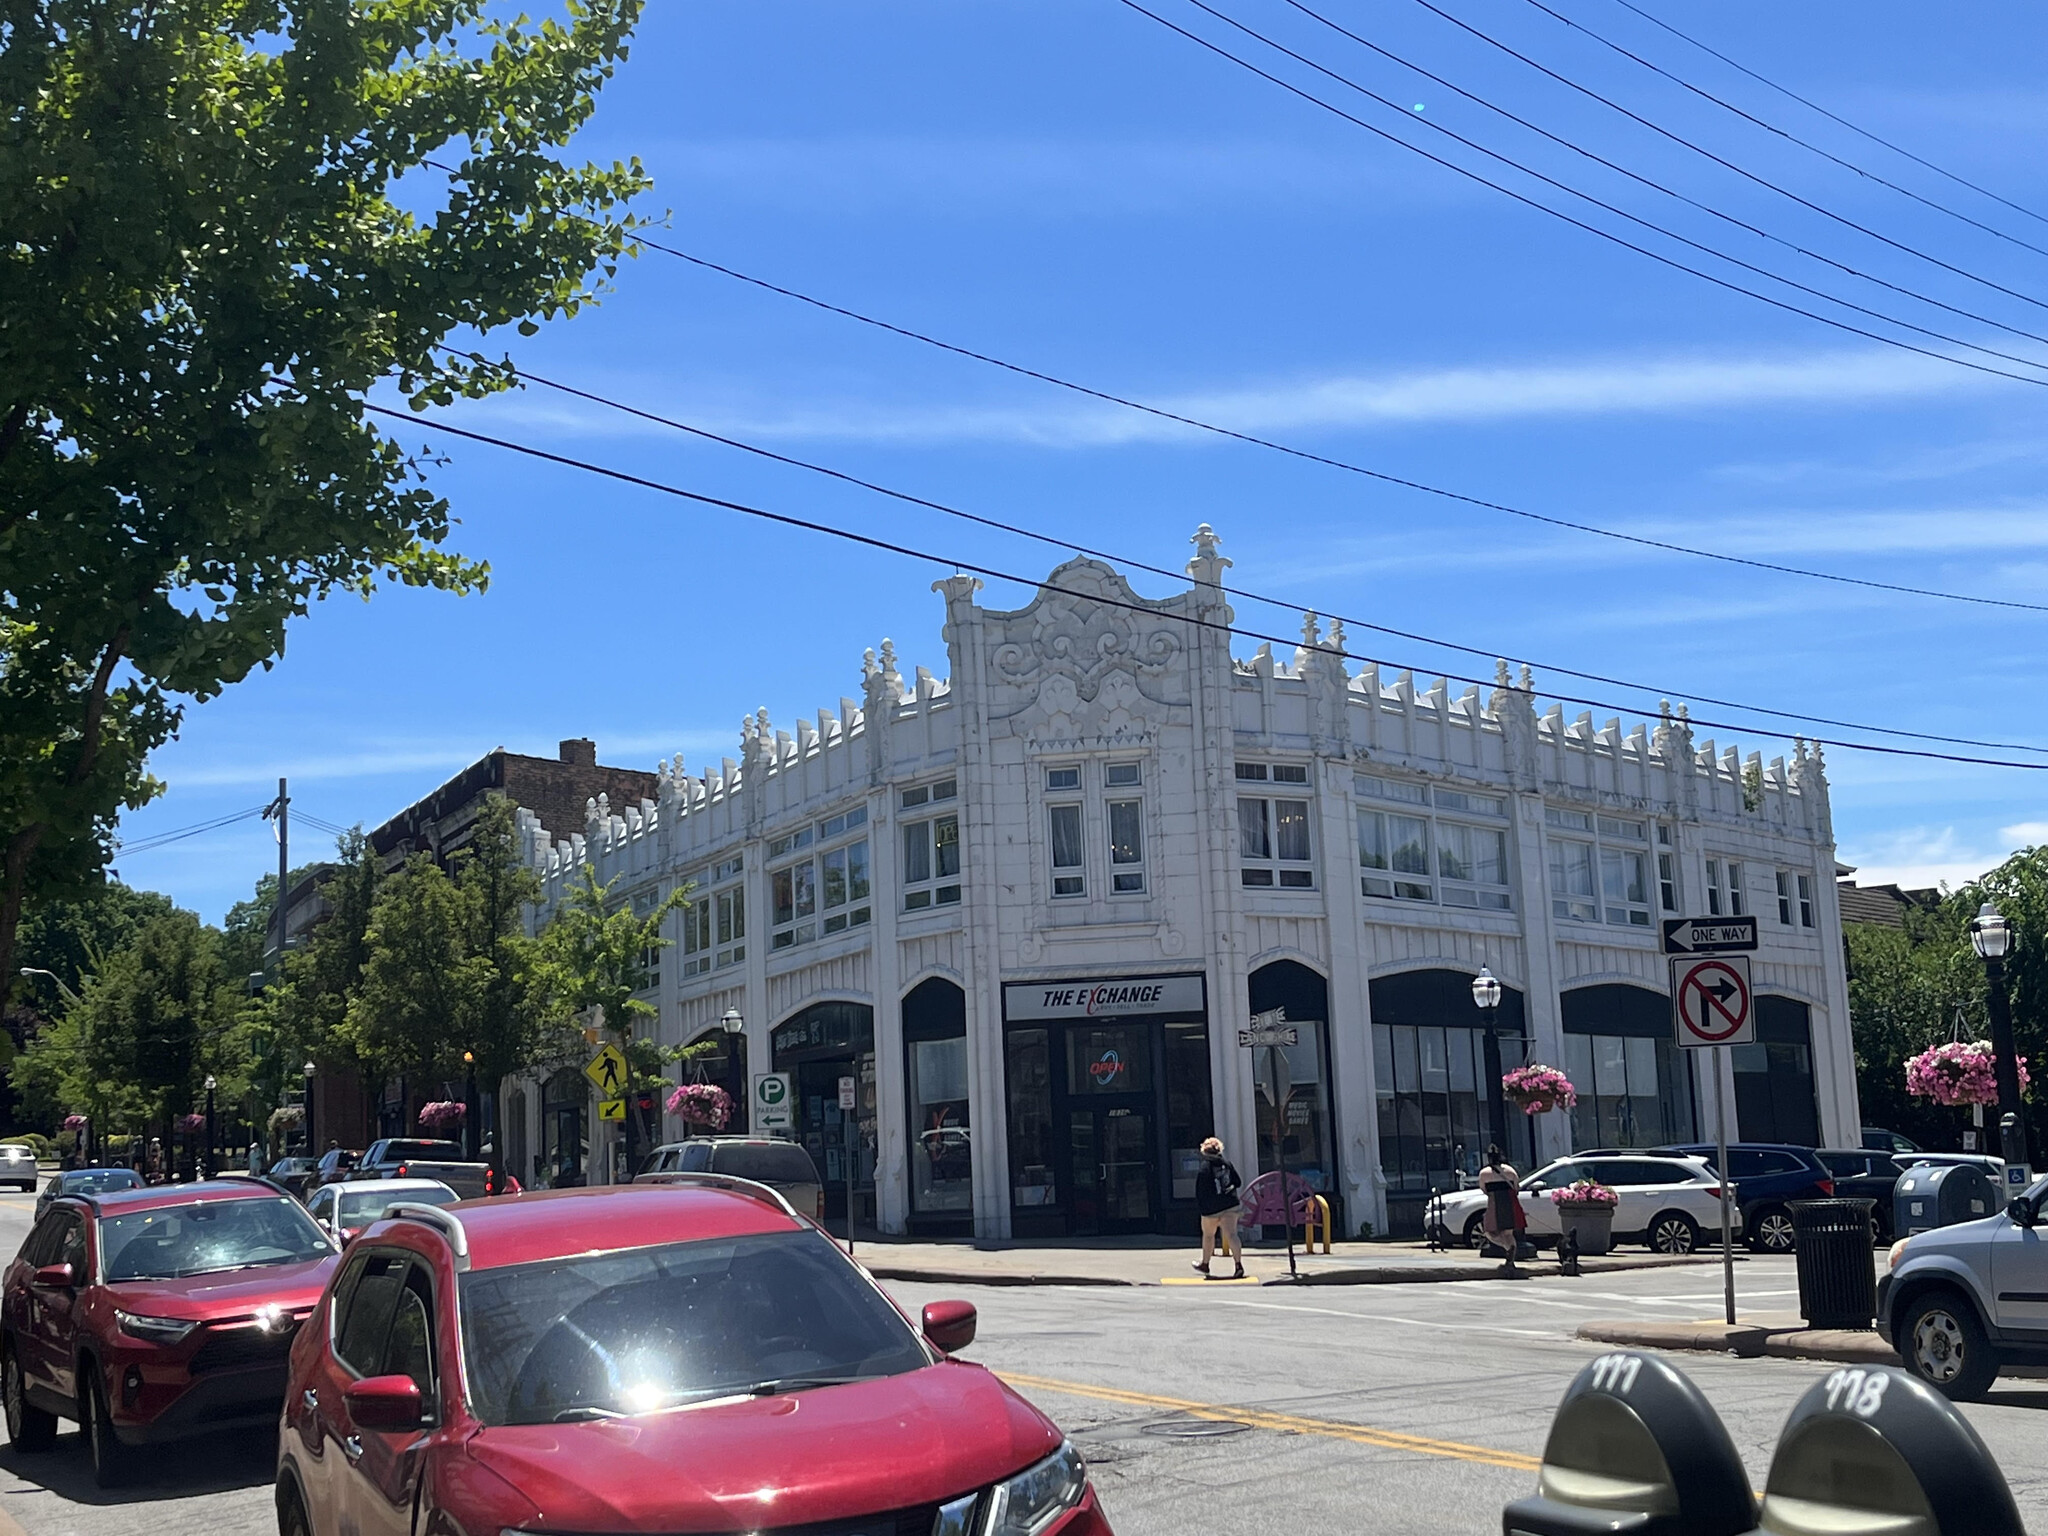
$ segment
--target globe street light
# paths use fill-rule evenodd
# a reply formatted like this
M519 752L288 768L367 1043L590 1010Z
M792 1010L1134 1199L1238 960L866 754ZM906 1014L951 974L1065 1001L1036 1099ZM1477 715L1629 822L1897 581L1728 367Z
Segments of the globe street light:
M205 1124L206 1134L206 1147L202 1169L202 1177L210 1177L213 1171L214 1149L216 1144L215 1095L217 1084L215 1077L209 1074L204 1081L206 1097Z
M466 1071L464 1116L465 1128L464 1140L466 1157L472 1160L476 1158L479 1144L477 1124L479 1115L475 1059L473 1051L465 1050L463 1056Z
M1471 988L1474 1003L1483 1016L1482 1041L1490 1141L1505 1152L1507 1137L1504 1099L1501 1086L1502 1070L1499 1042L1495 1020L1503 994L1503 986L1483 965Z
M1986 901L1968 926L1973 946L1985 965L1995 1071L2001 1115L2002 1155L2008 1166L2028 1165L2027 1139L2021 1113L2019 1085L2003 963L2012 943L2012 927L1992 903Z
M721 1023L726 1034L737 1035L744 1032L744 1019L737 1007L729 1007L722 1016Z

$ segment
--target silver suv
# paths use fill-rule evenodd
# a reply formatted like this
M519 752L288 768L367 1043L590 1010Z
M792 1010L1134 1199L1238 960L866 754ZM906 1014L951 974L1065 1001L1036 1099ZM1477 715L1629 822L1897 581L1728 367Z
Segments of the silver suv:
M2048 1365L2048 1176L2011 1201L2002 1214L1922 1232L1893 1245L1877 1293L1877 1329L1897 1349L1907 1369L1953 1400L1981 1397L2003 1368Z

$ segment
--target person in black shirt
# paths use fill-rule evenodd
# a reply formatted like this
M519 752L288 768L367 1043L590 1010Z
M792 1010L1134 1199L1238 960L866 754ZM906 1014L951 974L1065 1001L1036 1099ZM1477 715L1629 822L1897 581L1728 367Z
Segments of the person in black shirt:
M1225 1158L1221 1140L1211 1136L1200 1145L1202 1161L1195 1180L1195 1197L1200 1218L1202 1241L1201 1259L1192 1266L1206 1277L1210 1275L1211 1251L1219 1246L1235 1263L1234 1279L1246 1277L1237 1230L1242 1181L1236 1169Z

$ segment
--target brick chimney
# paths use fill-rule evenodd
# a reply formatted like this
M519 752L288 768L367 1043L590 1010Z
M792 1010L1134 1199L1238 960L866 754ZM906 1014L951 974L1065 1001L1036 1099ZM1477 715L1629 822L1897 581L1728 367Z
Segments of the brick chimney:
M559 744L559 760L564 763L594 768L597 764L597 753L594 740L587 738L563 739Z

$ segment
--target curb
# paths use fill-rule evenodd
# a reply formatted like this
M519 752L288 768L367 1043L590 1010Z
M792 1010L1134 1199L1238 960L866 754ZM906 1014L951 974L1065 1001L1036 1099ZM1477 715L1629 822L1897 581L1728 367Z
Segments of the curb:
M1815 1360L1856 1365L1899 1365L1899 1355L1873 1331L1765 1327L1749 1324L1596 1322L1580 1326L1575 1335L1582 1340L1635 1347L1727 1353L1742 1358L1777 1358Z
M1007 1273L999 1271L964 1271L863 1265L874 1279L942 1284L1011 1287L1042 1286L1095 1287L1133 1287L1143 1282L1108 1277L1034 1273Z
M1514 1276L1503 1274L1499 1262L1489 1261L1481 1263L1437 1266L1426 1269L1397 1266L1366 1267L1305 1272L1295 1279L1266 1282L1311 1285L1355 1285L1517 1280L1539 1278L1568 1278L1557 1263L1522 1263ZM1641 1259L1582 1259L1580 1278L1632 1270L1680 1267L1720 1262L1718 1256L1674 1258L1666 1256L1647 1256Z

